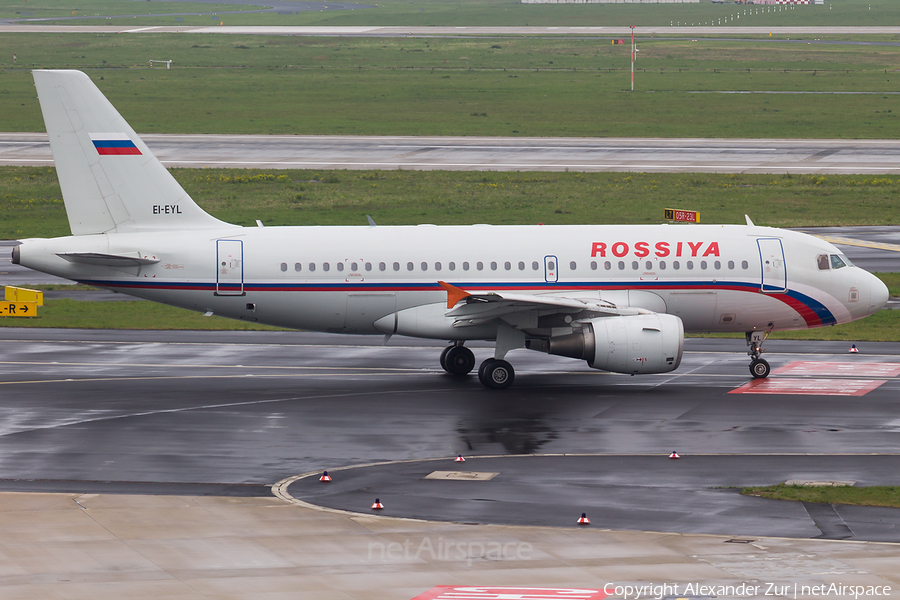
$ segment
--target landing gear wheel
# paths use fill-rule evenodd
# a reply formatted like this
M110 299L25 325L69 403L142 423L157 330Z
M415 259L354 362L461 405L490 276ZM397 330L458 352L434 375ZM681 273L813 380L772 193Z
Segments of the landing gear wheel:
M504 360L488 359L482 363L479 373L479 378L482 384L493 389L505 389L512 385L514 378L514 370L511 364Z
M765 359L755 359L751 361L749 369L752 376L757 379L766 378L770 372L770 365Z
M442 366L448 373L458 376L464 376L471 372L476 363L475 356L471 350L463 346L458 346L454 345L447 348L442 354Z

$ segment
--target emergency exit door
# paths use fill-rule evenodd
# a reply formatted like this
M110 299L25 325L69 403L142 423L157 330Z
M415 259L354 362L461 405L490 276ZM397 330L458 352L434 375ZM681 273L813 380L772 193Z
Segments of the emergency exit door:
M243 253L242 240L217 240L217 276L216 295L244 295L243 282Z

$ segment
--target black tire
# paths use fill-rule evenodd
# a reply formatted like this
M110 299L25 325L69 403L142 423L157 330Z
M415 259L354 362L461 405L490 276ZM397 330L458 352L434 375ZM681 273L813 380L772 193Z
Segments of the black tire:
M483 374L480 381L487 387L494 389L505 389L511 386L515 378L514 370L511 364L504 360L491 360L493 361L483 363Z
M752 376L756 379L760 379L768 377L771 369L769 363L763 359L755 359L751 361L749 369Z
M488 364L494 361L495 359L491 357L486 359L480 364L478 372L478 376L479 380L483 385L487 386L484 373L486 368Z
M470 349L463 346L450 346L443 355L442 365L447 372L453 375L460 376L468 375L473 369L476 363L475 355Z
M446 360L447 355L454 346L451 345L447 347L441 352L439 361L442 369L449 372Z

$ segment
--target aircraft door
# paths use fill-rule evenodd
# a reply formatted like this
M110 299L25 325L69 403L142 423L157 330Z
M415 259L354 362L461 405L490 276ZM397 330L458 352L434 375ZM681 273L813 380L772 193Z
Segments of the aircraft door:
M243 249L241 240L217 240L217 270L216 295L236 295L241 296L245 294L243 287Z
M544 273L546 282L558 282L558 261L556 256L544 256Z
M787 291L787 275L783 248L781 238L759 238L757 242L761 261L761 291L765 293L782 293Z

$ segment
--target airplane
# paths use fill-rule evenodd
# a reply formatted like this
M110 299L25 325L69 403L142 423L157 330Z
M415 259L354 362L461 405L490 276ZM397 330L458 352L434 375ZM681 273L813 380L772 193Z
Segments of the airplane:
M475 368L475 355L464 343L473 340L494 341L494 353L477 368L481 384L499 390L512 385L516 371L506 359L508 352L522 348L582 360L594 369L634 375L671 372L680 366L686 332L745 332L752 377L767 378L771 367L760 355L770 332L844 324L877 312L888 301L888 289L877 277L857 267L832 244L803 233L754 225L747 216L745 225L660 225L378 226L370 218L368 226L241 227L218 220L199 208L87 76L76 70L34 70L33 75L59 179L72 236L24 240L13 249L12 262L70 280L200 312L295 329L351 334L396 335L448 340L439 362L450 375L465 376Z

